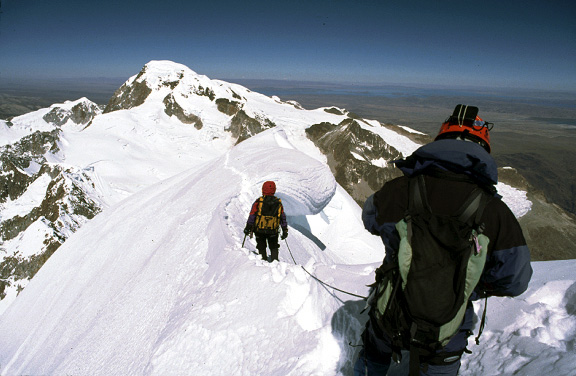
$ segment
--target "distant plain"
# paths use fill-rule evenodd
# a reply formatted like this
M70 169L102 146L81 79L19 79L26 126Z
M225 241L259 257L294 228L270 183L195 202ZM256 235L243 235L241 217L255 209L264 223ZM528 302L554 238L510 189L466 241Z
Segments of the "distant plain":
M308 82L295 82L268 80L245 80L225 79L266 95L277 96L286 101L295 100L307 109L335 106L348 110L363 118L378 120L383 123L407 126L434 137L443 122L451 113L455 105L460 103L480 107L479 115L485 120L495 123L491 136L493 154L499 166L511 166L516 168L532 186L544 193L549 200L572 214L576 213L576 93L497 88L493 89L466 89L396 86L363 86L323 84ZM6 119L56 103L85 97L99 104L106 104L114 92L126 79L101 79L54 81L19 83L6 81L0 82L0 119Z
M295 100L307 109L330 106L344 108L366 119L375 119L381 122L407 126L434 137L440 128L441 123L451 114L456 104L465 104L479 107L479 115L485 120L495 124L491 134L492 152L499 166L511 166L517 169L534 188L543 192L549 201L553 202L572 214L576 214L576 93L501 89L461 89L404 87L396 86L351 87L329 86L314 89L311 84L295 87L275 81L274 86L267 86L265 82L244 82L243 85L267 95L276 95L284 100Z

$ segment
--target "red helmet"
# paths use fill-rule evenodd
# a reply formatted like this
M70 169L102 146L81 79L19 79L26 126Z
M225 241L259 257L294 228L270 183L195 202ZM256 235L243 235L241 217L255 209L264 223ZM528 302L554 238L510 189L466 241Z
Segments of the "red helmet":
M478 115L478 108L459 104L456 107L453 114L443 123L435 140L450 138L461 138L475 142L481 145L489 152L491 152L489 132L492 128L493 124L482 120Z
M263 183L262 190L263 195L270 196L274 195L274 194L276 190L276 186L274 182L272 181L265 181L267 182Z

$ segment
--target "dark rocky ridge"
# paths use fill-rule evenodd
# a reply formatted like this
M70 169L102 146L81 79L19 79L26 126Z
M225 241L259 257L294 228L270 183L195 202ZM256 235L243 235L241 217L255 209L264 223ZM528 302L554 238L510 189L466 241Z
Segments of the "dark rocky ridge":
M196 129L202 129L203 125L202 119L193 114L186 113L184 109L178 104L173 95L174 94L169 94L164 98L163 102L165 106L165 113L169 116L176 116L182 123L187 124L193 124Z
M273 122L266 118L253 118L247 115L243 110L239 110L233 117L227 131L231 132L232 136L237 139L237 144L265 130L276 126Z
M97 105L86 100L79 103L72 107L70 111L59 107L55 107L42 118L47 122L51 123L59 127L61 127L69 121L71 121L76 124L85 125L89 123L99 112L99 108Z
M0 148L0 184L3 188L0 194L0 203L19 198L34 181L47 174L51 180L47 188L46 193L39 206L35 207L23 216L19 215L0 221L0 236L2 240L0 250L5 252L4 243L15 238L35 222L40 221L49 229L43 242L42 249L29 257L22 256L21 252L6 256L0 264L0 299L5 298L5 287L13 285L19 285L19 281L31 279L45 262L67 238L68 231L75 231L84 223L95 216L102 208L91 199L89 190L94 187L90 177L87 173L65 169L60 166L47 163L45 153L57 153L60 130L56 129L50 132L36 132L23 138L19 142ZM29 172L32 164L36 165L37 173ZM88 121L92 115L86 115L82 121ZM23 253L29 254L31 250L22 250ZM59 116L57 122L62 121Z
M145 82L136 82L131 85L123 84L114 94L108 103L104 111L106 113L124 109L128 109L142 105L152 91Z
M387 181L399 176L399 172L392 164L381 167L375 165L370 161L383 159L387 161L392 161L402 157L401 153L389 145L379 136L362 128L356 119L349 118L338 124L325 123L315 124L306 130L307 135L327 157L329 165L338 183L361 205L369 195L379 188Z

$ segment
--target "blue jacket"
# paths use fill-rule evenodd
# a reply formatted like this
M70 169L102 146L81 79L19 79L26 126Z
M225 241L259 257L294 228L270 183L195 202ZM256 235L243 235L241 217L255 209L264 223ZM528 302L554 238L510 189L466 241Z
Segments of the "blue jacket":
M475 187L479 186L492 193L494 197L486 206L482 219L486 226L484 233L490 240L486 264L476 291L480 296L516 296L521 294L527 289L532 273L529 250L517 219L497 194L494 186L497 182L497 166L490 154L478 144L465 141L447 139L433 142L423 146L406 159L394 162L405 175L388 182L365 202L362 216L365 228L373 234L381 236L386 249L386 256L383 262L390 262L392 256L398 249L399 237L394 225L404 217L408 204L408 178L420 174L425 175L428 198L432 210L440 214L452 214L457 210ZM443 171L442 178L431 172ZM473 299L479 296L474 294Z

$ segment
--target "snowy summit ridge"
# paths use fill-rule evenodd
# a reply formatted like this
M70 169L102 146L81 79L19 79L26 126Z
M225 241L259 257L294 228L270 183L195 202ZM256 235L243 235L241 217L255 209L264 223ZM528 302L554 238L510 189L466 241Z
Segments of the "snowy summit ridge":
M128 79L116 92L104 110L85 98L56 105L0 122L0 150L2 162L0 179L7 188L0 200L0 226L3 253L0 262L0 271L4 277L0 281L0 313L8 306L50 255L75 231L96 214L147 187L191 168L195 168L222 155L236 144L266 130L273 129L281 130L288 136L283 142L322 162L328 159L310 140L307 130L316 124L330 124L334 127L351 121L346 111L334 108L306 110L294 102L285 102L253 92L239 85L213 80L197 74L183 65L165 61L152 61L144 66L140 73ZM396 142L401 149L418 147L410 138L399 136ZM354 158L354 167L360 163L371 166L370 159L362 162ZM348 169L352 180L361 179ZM339 162L351 165L352 158ZM365 175L371 172L359 168Z
M73 116L58 126L66 116L45 117L50 108L2 123L3 173L26 176L12 197L5 198L1 206L2 227L8 215L25 219L9 239L2 237L6 255L25 263L23 239L41 249L29 256L44 255L36 229L42 224L50 229L69 213L84 217L81 227L62 226L58 240L63 243L16 298L17 277L6 281L5 290L13 301L0 317L1 374L84 374L347 375L357 350L348 343L358 343L363 324L361 300L323 286L305 272L310 272L325 282L355 294L365 295L385 252L380 240L363 230L358 203L363 192L382 182L367 179L376 172L386 177L388 155L407 155L420 145L411 138L377 122L353 117L343 109L329 108L306 110L297 104L255 93L241 86L208 79L177 63L153 60L118 89L103 112L96 111L87 123ZM560 292L566 301L537 302L548 282L541 278L522 299L497 299L488 320L513 312L532 326L545 328L523 332L513 320L491 330L490 321L483 337L491 339L473 350L481 368L465 362L463 375L505 374L512 369L531 375L544 364L561 375L576 359L566 350L573 346L574 320L563 306L574 307L574 294ZM288 216L290 237L280 245L280 262L261 261L250 238L241 248L247 212L266 180L274 180ZM93 203L93 213L78 210L80 204L48 199L54 186L47 168L57 166L75 172L70 191ZM52 136L24 162L6 156L27 146L27 137ZM530 203L520 191L504 191L505 199L517 204L519 214L529 209ZM552 317L567 330L561 335L545 327ZM536 362L535 347L557 363ZM568 288L575 280L565 276L551 288ZM500 353L520 355L501 361ZM554 264L558 279L566 270ZM361 190L346 189L354 180ZM370 153L375 146L383 156Z

